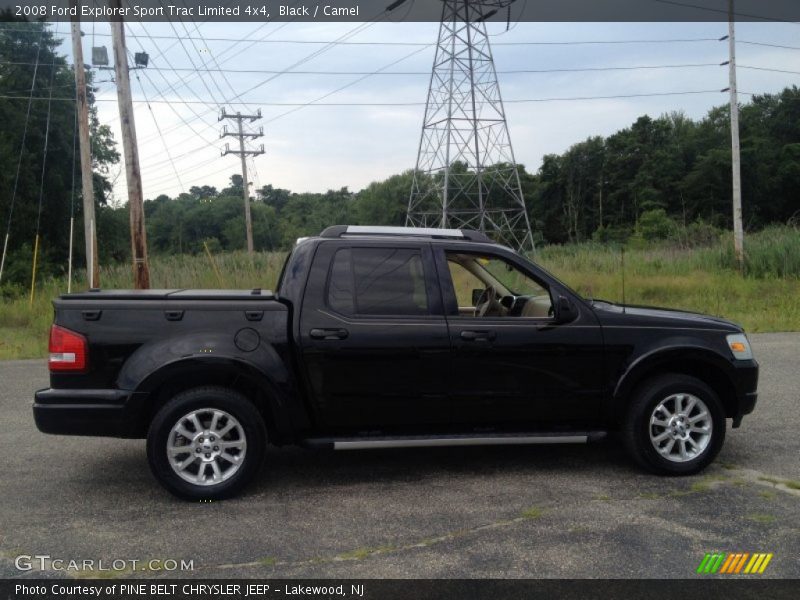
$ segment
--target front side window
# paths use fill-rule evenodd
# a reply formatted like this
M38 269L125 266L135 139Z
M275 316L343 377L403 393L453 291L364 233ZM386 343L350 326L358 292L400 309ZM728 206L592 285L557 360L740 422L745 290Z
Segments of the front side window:
M430 314L421 254L418 249L384 248L351 248L338 250L331 266L327 296L328 306L340 313L350 315L408 316Z
M447 262L459 308L459 314L463 316L488 317L527 317L546 318L552 316L552 303L548 288L505 260L496 256L465 253L447 252Z

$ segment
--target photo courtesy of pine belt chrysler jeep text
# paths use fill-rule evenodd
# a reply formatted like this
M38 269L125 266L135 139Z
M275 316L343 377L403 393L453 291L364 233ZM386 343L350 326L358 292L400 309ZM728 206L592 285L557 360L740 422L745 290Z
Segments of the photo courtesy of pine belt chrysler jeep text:
M236 494L251 480L263 461L267 444L294 444L339 449L504 444L591 442L617 432L636 462L659 474L692 474L706 467L721 450L729 418L735 428L755 408L758 367L742 328L723 319L691 313L586 300L529 260L474 231L388 227L332 226L316 237L300 239L286 260L275 292L204 290L91 291L64 295L54 301L55 317L49 340L50 388L36 392L33 410L37 427L45 433L147 438L147 454L154 476L171 492L185 499L218 499Z

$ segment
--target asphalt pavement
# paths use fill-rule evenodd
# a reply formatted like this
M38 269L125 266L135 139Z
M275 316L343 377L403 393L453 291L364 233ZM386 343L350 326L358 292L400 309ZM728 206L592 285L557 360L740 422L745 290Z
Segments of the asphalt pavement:
M706 552L766 552L774 555L762 577L800 577L800 359L800 333L751 335L755 353L762 367L759 404L739 429L731 430L717 462L700 475L686 478L663 478L640 472L614 440L594 445L354 451L337 453L296 448L270 449L262 474L242 497L218 503L187 503L173 498L156 483L147 466L144 441L43 435L36 430L31 413L32 393L48 383L45 361L0 361L0 452L4 457L0 509L0 577L83 576L209 577L500 578L577 577L630 578L697 578L696 569ZM47 554L44 573L24 557ZM172 571L173 561L192 561L192 570ZM70 561L94 561L91 569L71 569Z

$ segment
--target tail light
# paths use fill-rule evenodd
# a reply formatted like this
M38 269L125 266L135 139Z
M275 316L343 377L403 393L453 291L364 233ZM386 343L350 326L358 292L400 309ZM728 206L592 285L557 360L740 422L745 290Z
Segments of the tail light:
M88 343L85 337L77 333L57 325L52 325L49 340L49 371L54 372L80 372L85 371L88 365Z

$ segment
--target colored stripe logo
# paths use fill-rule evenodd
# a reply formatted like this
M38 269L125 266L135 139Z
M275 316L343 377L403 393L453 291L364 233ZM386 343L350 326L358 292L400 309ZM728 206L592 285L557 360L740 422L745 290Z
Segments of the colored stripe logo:
M699 574L762 574L765 570L773 557L773 553L744 553L706 553L696 571Z

